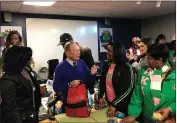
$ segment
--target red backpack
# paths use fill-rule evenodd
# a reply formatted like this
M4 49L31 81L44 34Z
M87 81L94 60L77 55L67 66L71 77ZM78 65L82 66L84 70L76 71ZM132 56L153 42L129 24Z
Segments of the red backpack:
M67 99L66 110L66 114L67 116L76 117L89 117L89 114L87 108L87 104L88 100L87 95L87 91L85 87L85 84L79 84L81 85L77 85L79 86L75 88L73 87L69 87Z

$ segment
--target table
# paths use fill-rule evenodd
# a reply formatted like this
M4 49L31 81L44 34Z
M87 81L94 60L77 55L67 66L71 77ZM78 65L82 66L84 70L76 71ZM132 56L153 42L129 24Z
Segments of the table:
M96 123L106 123L110 118L111 117L107 117L107 112L108 108L103 108L105 109L99 110L90 114L90 118L91 117L96 121L98 122ZM119 120L117 119L122 120L120 118L114 117L115 120Z
M38 123L58 123L56 121L52 121L48 119L44 120Z
M61 123L72 122L72 123L74 122L89 123L107 123L107 121L111 118L107 117L106 111L107 113L108 108L103 109L98 111L95 111L91 113L89 118L84 118L70 117L66 116L65 112L64 114L56 115L55 118L57 122ZM119 118L115 117L113 118L117 119Z
M78 123L98 123L91 117L85 118L71 117L66 116L65 112L64 114L60 114L55 116L56 121L60 123L75 123L73 122Z

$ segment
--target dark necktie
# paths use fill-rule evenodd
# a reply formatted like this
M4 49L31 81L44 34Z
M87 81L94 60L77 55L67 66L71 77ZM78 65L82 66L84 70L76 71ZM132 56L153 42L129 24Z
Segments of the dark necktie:
M77 63L75 62L73 62L73 66L76 67L77 65Z

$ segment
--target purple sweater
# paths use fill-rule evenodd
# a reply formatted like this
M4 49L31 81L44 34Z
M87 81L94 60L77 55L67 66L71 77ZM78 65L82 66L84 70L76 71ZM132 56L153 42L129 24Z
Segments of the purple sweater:
M69 83L73 81L74 80L81 80L81 82L85 83L87 87L94 84L91 82L94 82L95 76L90 74L90 70L87 66L84 61L80 60L77 61L77 66L75 67L70 64L67 60L62 61L60 64L57 65L55 72L55 74L53 86L54 91L58 93L61 92L63 96L64 102L65 103L66 103L66 99L69 86Z

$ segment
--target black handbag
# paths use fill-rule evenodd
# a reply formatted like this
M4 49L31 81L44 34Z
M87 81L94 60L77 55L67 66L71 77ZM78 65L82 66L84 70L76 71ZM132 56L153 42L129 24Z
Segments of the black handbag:
M57 95L53 98L54 97L49 97L47 105L48 109L49 120L50 118L51 120L55 118L54 117L56 114L55 110L56 108L55 104L60 100L62 100L62 95L63 94L60 93L56 94Z

